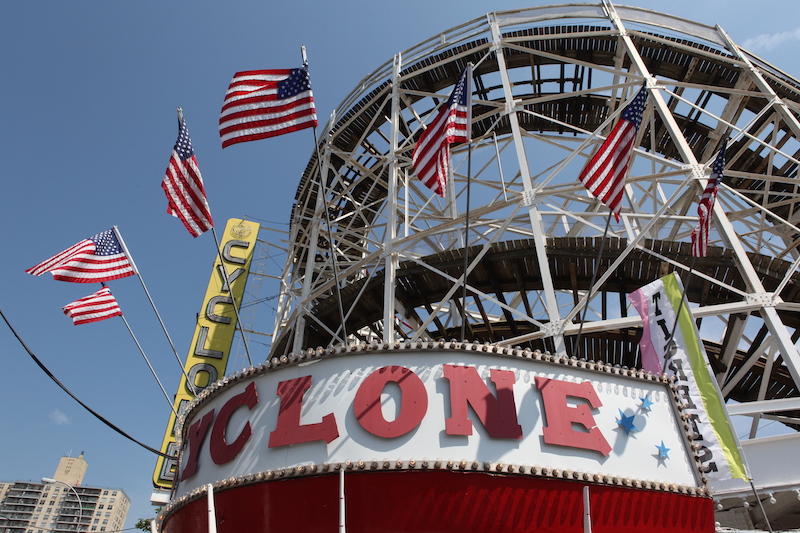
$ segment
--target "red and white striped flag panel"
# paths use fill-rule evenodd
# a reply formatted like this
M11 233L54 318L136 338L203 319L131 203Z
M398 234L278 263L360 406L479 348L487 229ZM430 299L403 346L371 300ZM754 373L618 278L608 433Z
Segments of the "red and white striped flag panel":
M724 169L726 157L726 151L727 139L721 147L713 165L712 171L698 205L698 217L699 221L692 234L692 257L703 257L707 256L710 228L713 215L713 211L719 184L724 174Z
M121 316L122 312L115 298L111 293L109 288L105 287L92 294L69 304L62 308L63 312L73 320L74 325L77 325L94 322L117 316Z
M213 221L208 204L203 181L196 159L185 121L181 116L179 135L171 155L168 167L162 182L162 187L167 197L168 202L167 213L180 219L193 237L197 237L213 227Z
M120 242L116 229L112 228L79 242L71 247L26 270L27 273L38 276L50 271L56 280L80 283L104 282L133 275L137 273L132 262L125 252Z
M626 108L611 133L606 139L581 172L579 179L591 194L609 207L616 220L619 220L626 175L628 170L637 133L641 123L648 96L647 88L643 87Z
M471 82L472 78L471 67L467 66L450 96L430 125L422 133L412 156L412 164L416 175L426 186L436 192L440 196L444 198L449 171L449 163L450 159L449 148L450 144L458 142L471 142Z
M302 68L244 71L235 74L226 93L220 117L219 128L223 148L233 144L281 135L306 128L314 127L318 125L308 70L305 64Z

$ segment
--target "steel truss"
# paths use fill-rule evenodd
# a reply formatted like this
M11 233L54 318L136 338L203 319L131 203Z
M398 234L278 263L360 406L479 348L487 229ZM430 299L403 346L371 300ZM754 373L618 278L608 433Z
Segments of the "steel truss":
M680 273L725 398L758 406L736 408L754 419L751 437L756 437L759 418L778 421L788 428L800 429L800 358L795 344L800 336L800 194L798 190L800 82L737 46L722 30L664 14L602 2L495 12L448 30L405 51L362 80L330 120L299 184L271 357L337 343L460 338L463 324L467 340L535 348L638 368L640 321L625 295L671 271ZM608 133L624 107L644 84L650 95L627 183L621 221L610 223L608 237L599 251L609 212L576 179L582 167ZM414 177L410 160L416 142L468 64L474 65L472 144L452 146L452 171L445 199L437 197ZM729 138L727 170L716 202L709 257L691 260L690 235L697 222L697 204L723 139Z

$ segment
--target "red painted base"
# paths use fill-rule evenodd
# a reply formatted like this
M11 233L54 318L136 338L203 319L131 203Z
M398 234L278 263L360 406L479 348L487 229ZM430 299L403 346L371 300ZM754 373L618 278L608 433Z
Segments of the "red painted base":
M479 533L491 532L584 533L583 483L521 476L493 475L483 472L424 471L350 472L345 473L346 533L382 532ZM339 474L289 479L237 487L215 493L215 502L218 533L297 533L330 533L339 530ZM596 485L589 485L592 533L640 533L657 532L680 533L711 533L715 531L712 499L671 493ZM207 533L207 499L201 498L175 511L162 524L163 533Z

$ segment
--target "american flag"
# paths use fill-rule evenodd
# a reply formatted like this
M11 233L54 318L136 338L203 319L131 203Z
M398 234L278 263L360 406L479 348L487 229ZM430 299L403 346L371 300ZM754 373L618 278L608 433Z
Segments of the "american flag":
M220 118L219 129L223 148L237 143L268 138L311 127L318 125L308 69L305 64L302 68L290 69L260 70L236 72L225 96Z
M168 199L167 213L180 219L192 236L196 237L213 227L213 222L206 196L202 179L185 122L181 115L178 137L170 158L169 164L162 182L162 187Z
M707 254L710 228L716 196L717 196L718 186L723 176L726 156L726 150L727 140L725 140L720 149L712 168L712 171L698 206L698 213L699 221L692 234L692 257L705 257Z
M625 177L630 161L634 142L641 123L648 96L647 88L643 87L638 94L626 108L612 131L582 171L579 178L590 193L609 207L618 222L625 181Z
M94 322L117 316L121 316L122 312L115 298L111 293L109 288L105 287L89 295L67 305L62 308L63 312L73 320L74 325L77 325Z
M444 197L449 170L449 162L450 156L449 145L456 142L471 142L471 115L472 73L471 66L467 66L446 103L432 122L422 133L412 156L412 165L417 176L427 187L434 191L440 196Z
M133 275L137 273L133 264L122 248L115 227L79 242L66 250L26 270L27 273L38 276L46 272L50 272L56 280L79 283L89 283L109 281Z

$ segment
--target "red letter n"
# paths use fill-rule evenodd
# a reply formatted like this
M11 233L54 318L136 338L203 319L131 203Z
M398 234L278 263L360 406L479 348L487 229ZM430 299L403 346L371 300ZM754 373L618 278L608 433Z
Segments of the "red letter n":
M515 379L513 371L490 369L490 377L497 390L497 397L493 396L488 386L479 375L475 367L444 365L444 377L450 381L450 393L451 415L446 421L446 434L451 435L472 435L472 423L468 417L468 404L474 411L491 438L522 439L522 429L518 422L513 389Z

